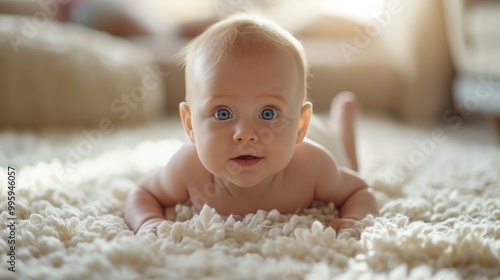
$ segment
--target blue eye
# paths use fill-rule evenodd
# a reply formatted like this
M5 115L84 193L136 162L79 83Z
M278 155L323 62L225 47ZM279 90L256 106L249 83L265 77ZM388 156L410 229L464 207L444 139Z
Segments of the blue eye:
M271 120L275 119L278 115L278 114L274 109L270 108L264 108L260 113L259 118L266 120Z
M221 108L215 111L214 117L219 120L227 120L233 117L232 116L231 112L226 108Z

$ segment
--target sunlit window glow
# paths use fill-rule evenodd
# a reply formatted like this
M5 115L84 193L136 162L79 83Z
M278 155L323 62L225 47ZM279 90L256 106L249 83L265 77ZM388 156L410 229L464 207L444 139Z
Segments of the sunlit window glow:
M384 7L384 0L324 0L328 3L326 5L331 13L343 15L343 16L353 18L364 20L375 18L381 14Z

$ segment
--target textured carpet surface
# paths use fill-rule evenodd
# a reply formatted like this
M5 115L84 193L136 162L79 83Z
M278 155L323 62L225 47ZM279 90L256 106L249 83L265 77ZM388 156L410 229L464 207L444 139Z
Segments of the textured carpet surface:
M41 130L34 132L0 131L0 248L1 254L0 279L334 279L500 279L500 147L487 128L456 123L424 128L404 126L385 118L361 118L358 130L358 143L362 177L374 188L381 211L380 217L366 217L359 228L338 233L322 225L337 215L333 205L317 203L299 213L283 215L275 211L261 211L241 217L221 216L207 206L198 214L188 204L166 209L166 215L177 222L170 224L164 223L159 229L159 236L135 237L123 220L123 208L126 195L144 175L163 165L185 139L175 119L134 128L118 128L111 132L92 130ZM14 193L8 193L9 165L16 168ZM15 212L10 214L8 201L15 197Z

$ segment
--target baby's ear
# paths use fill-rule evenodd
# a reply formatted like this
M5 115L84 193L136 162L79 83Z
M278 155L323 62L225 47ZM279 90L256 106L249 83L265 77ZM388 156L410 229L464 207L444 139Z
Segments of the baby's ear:
M310 121L312 114L312 103L308 101L303 104L303 105L301 109L300 116L299 128L296 141L297 144L302 142L306 136Z
M185 131L188 137L194 145L195 141L192 123L191 114L189 106L186 102L181 102L179 105L179 110L182 123Z

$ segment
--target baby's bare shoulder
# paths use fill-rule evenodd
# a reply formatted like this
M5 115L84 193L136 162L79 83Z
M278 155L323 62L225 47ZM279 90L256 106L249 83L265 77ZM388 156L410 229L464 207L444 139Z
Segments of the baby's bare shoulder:
M337 164L331 153L325 148L319 144L313 141L306 139L305 141L297 145L293 159L297 163L293 165L297 168L301 168L305 172L312 175L316 174L320 174L326 171L331 172L331 171L335 172L338 168Z
M189 178L205 176L208 176L208 171L204 167L199 159L196 149L194 144L189 143L182 146L171 158L165 167L165 172L177 177ZM193 175L196 174L196 176Z
M176 152L174 154L169 160L167 164L167 168L176 169L182 169L186 166L193 165L191 164L196 163L197 158L196 147L192 144L188 143L190 144L185 144Z
M313 141L306 138L301 144L297 144L296 148L295 153L297 157L297 160L309 159L309 163L314 162L321 162L328 161L332 160L332 156L328 150L319 144Z

